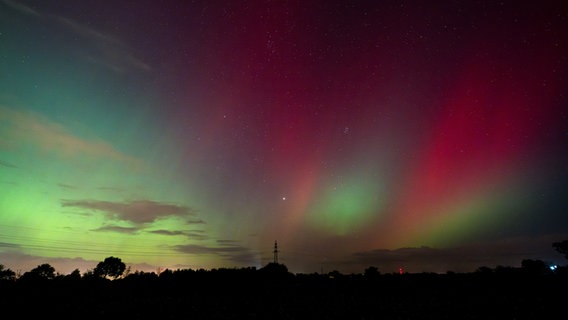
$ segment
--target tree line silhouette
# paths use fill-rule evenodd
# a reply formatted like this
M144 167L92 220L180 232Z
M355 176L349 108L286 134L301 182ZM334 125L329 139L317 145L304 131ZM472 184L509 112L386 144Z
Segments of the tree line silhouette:
M78 269L66 275L58 274L50 264L42 264L20 276L0 264L0 309L18 310L18 316L56 316L60 318L114 318L143 319L155 318L226 319L298 319L302 318L327 319L478 319L498 318L515 319L532 319L555 315L563 306L568 279L568 266L550 268L543 260L523 259L520 268L500 266L494 268L480 267L473 273L381 273L378 267L370 266L359 274L343 274L335 270L325 274L314 273L310 274L291 273L284 264L270 263L261 268L251 267L236 268L164 270L160 272L130 271L120 258L110 256L98 263L94 269L81 274ZM554 249L568 258L568 240L553 243Z

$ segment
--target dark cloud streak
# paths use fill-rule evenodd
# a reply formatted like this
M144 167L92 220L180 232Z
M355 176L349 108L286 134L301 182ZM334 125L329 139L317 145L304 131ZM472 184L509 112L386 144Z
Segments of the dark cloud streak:
M57 185L62 188L65 189L77 189L78 187L76 186L62 183L58 183Z
M228 240L216 240L221 246L210 246L190 244L186 245L179 245L174 247L174 250L187 254L204 255L218 255L236 264L249 266L254 264L258 257L257 254L248 248L236 244L236 241Z
M131 227L112 226L108 225L110 226L105 226L95 229L94 229L90 231L101 232L115 232L129 234L133 234L137 233L140 229L139 228Z
M198 240L204 240L208 238L206 235L197 231L173 231L161 229L160 230L156 230L148 231L149 233L162 235L169 236L183 236L189 239Z
M401 248L395 250L379 249L354 253L352 256L341 262L335 262L339 264L346 264L359 265L361 270L366 266L376 266L385 271L394 271L402 268L411 272L419 272L423 271L443 273L447 271L462 272L471 272L480 267L519 266L524 259L538 259L550 263L560 264L562 257L553 250L552 243L561 239L565 239L567 235L551 235L540 237L530 238L526 237L520 238L514 238L488 243L479 243L472 245L458 247L444 248L421 247ZM549 248L549 253L543 255L542 252L546 252L546 248Z
M191 208L174 204L164 203L148 200L139 200L127 202L116 202L93 200L61 200L62 207L70 207L94 210L104 212L110 218L115 220L128 221L137 224L151 223L161 218L172 217L179 217L185 219L195 215ZM198 223L190 220L189 223Z
M11 163L1 160L0 161L0 166L6 167L9 168L17 168L19 167Z

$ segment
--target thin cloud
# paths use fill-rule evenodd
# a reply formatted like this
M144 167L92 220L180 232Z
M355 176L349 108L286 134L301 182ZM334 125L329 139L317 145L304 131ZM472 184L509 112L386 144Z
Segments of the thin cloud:
M191 219L189 219L185 221L188 224L206 224L206 222L205 221L201 219L197 219L193 220Z
M56 184L61 188L66 189L76 189L78 188L77 186L61 183Z
M187 245L179 245L174 247L175 250L182 253L202 255L202 254L225 255L230 253L243 252L248 250L244 247L238 246L224 246L216 247L201 245L189 244Z
M18 168L17 166L11 163L4 161L0 160L0 166L6 167L9 168Z
M124 190L123 188L117 187L99 187L96 189L103 191L119 192L123 192Z
M110 219L131 222L137 224L142 224L154 222L158 219L168 217L178 217L186 219L195 214L189 207L174 204L157 202L148 200L141 200L126 202L116 202L92 200L62 200L60 204L64 207L70 207L94 210L105 213Z
M246 250L230 256L229 260L238 265L245 266L253 266L258 264L260 260L260 255L257 253L250 250Z
M189 239L194 240L204 240L208 239L208 236L204 234L200 233L192 232L185 232L184 235L186 237Z
M459 259L460 255L458 250L454 249L438 249L427 247L420 247L418 248L403 248L394 250L380 249L356 253L353 255L357 263L368 265L389 266L406 267L406 266L415 264L424 265L424 263L433 264L440 264L445 265L450 261L455 261Z
M71 158L83 155L99 158L109 159L127 164L128 166L139 167L141 163L138 159L125 154L117 150L111 145L104 141L96 139L85 139L74 135L61 125L51 121L40 114L13 109L0 106L0 122L3 127L0 132L3 138L7 141L6 145L15 145L23 143L28 143L46 152L53 153L64 158Z
M409 271L418 270L433 272L444 272L448 271L463 272L470 272L482 266L492 267L501 266L520 266L523 259L538 259L546 262L559 261L561 257L552 250L552 242L563 237L548 236L537 238L512 238L486 243L478 243L474 245L448 248L437 248L425 247L403 248L394 250L380 249L354 253L351 257L340 263L359 265L362 269L366 266L376 266L381 270L396 271L399 267ZM544 256L537 254L547 247L551 248L550 254Z
M217 241L221 246L210 246L190 244L174 246L174 250L185 254L204 255L215 255L223 257L223 258L238 264L245 265L254 264L258 259L258 254L255 253L248 248L236 244L232 241L224 240Z
M129 69L134 69L146 71L151 70L151 67L133 54L131 49L123 42L117 38L108 34L103 33L95 29L60 15L57 15L39 11L20 3L9 0L1 0L5 5L16 11L29 16L44 20L61 27L91 43L92 52L84 54L87 60L97 64L102 65L116 72L122 73Z
M2 0L2 4L3 3L8 6L17 11L21 12L21 13L33 16L41 16L41 14L36 10L19 2L8 0Z
M0 249L5 248L12 249L16 248L20 248L21 246L17 244L4 242L0 242Z
M208 238L205 234L195 231L174 231L162 229L158 230L147 231L149 232L149 233L162 235L171 236L183 236L189 239L196 240L204 240Z
M92 231L99 232L112 232L129 234L133 234L137 233L140 229L139 228L131 227L126 227L110 225L109 225L98 228L90 230Z
M235 240L229 240L223 239L220 239L216 240L217 243L221 245L236 245L234 244L239 243Z
M183 231L173 231L162 229L161 230L157 230L147 231L150 233L162 235L173 236L185 235Z

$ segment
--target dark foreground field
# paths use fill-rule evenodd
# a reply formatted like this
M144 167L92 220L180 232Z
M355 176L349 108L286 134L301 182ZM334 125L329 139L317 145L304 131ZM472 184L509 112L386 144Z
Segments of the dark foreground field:
M3 315L10 315L10 319L20 318L89 319L547 319L565 315L568 307L567 276L561 273L541 274L529 274L521 272L450 274L417 274L333 275L274 273L266 273L253 269L210 271L179 271L157 275L153 273L138 273L113 281L103 279L62 277L43 281L15 282L4 281L0 283L0 305Z

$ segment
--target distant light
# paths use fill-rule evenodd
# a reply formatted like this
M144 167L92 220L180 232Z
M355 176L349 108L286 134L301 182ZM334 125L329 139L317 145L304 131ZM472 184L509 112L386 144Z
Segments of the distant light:
M550 265L549 268L552 272L553 271L557 269L557 265Z
M286 197L282 197L282 200L285 201L286 199Z

